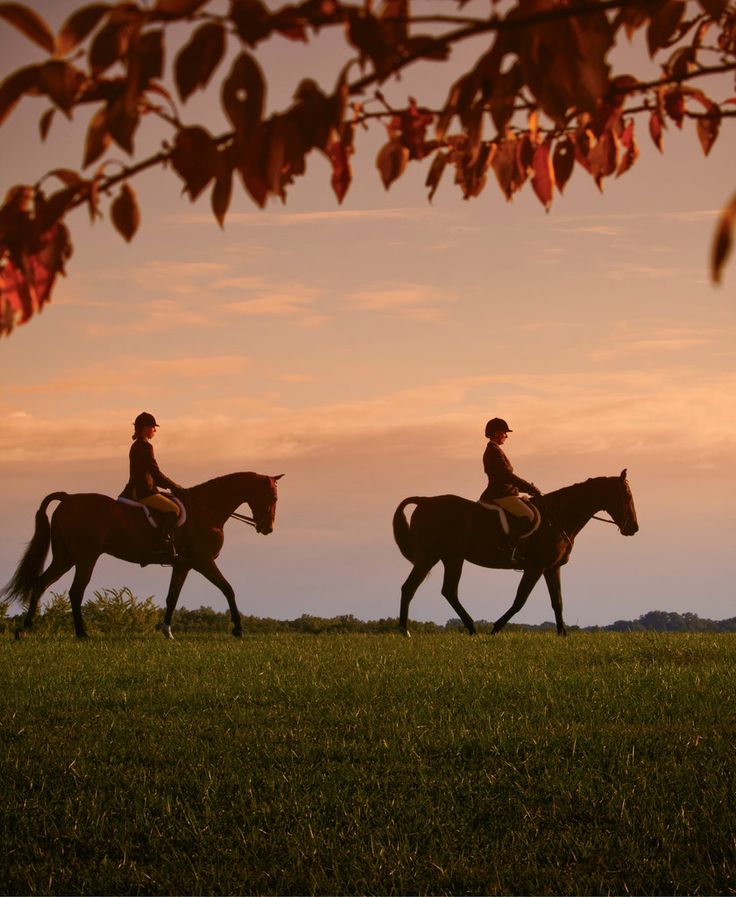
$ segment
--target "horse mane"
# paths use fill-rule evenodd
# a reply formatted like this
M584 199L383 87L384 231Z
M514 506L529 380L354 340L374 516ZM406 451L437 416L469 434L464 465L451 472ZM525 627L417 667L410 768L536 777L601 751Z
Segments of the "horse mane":
M554 498L563 497L576 494L581 491L589 489L591 484L603 481L610 478L602 477L589 478L584 481L560 488L544 494L543 498Z
M192 487L187 491L192 492L201 490L205 490L211 487L223 485L227 482L235 483L246 478L251 479L261 478L263 475L252 472L235 472L215 477Z

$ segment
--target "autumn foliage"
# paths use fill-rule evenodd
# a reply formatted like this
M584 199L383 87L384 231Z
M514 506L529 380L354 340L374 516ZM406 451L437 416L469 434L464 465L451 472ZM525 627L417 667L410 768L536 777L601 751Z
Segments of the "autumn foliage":
M527 183L546 209L576 171L586 172L601 190L606 178L622 176L636 161L642 136L664 150L666 128L692 125L707 156L726 120L736 117L733 77L736 70L736 4L727 0L503 0L482 5L483 16L466 14L467 0L391 0L344 3L337 0L310 0L277 8L258 0L159 0L146 6L135 2L95 3L79 8L55 35L37 13L18 3L0 3L0 28L14 27L49 55L47 60L10 73L0 85L0 126L25 96L42 96L49 102L39 119L40 137L48 140L56 115L72 118L78 107L92 107L78 170L54 169L32 184L11 187L0 210L0 332L8 332L48 303L55 281L73 250L65 218L72 209L85 205L93 221L106 215L125 240L134 238L141 215L132 182L138 172L159 166L179 177L191 201L208 191L213 215L223 225L235 185L240 185L261 209L271 196L286 201L288 187L306 171L307 157L315 150L329 160L332 189L339 203L350 189L356 129L383 125L387 137L375 160L380 178L387 190L412 162L424 164L430 200L448 173L465 198L477 197L492 176L508 200ZM315 41L337 28L346 46L329 93L306 75L297 82L290 107L274 112L266 104L267 75L257 57L266 40ZM396 75L409 66L439 65L471 38L482 38L482 50L467 71L449 85L442 105L404 95L390 100L385 91L402 92ZM612 70L611 50L641 30L660 74L653 79ZM213 84L219 78L224 130L216 135L199 123L186 121L182 109L189 97ZM736 195L723 211L714 240L711 271L717 282L731 246L736 208ZM170 131L156 154L137 160L134 145L140 128L154 119ZM188 28L186 39L171 60L167 55L167 28ZM117 147L129 156L128 164L111 160L109 152Z

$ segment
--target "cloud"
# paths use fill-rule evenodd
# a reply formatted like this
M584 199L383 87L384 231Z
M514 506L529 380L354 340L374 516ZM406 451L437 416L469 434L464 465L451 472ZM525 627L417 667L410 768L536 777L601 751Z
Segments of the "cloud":
M333 468L336 473L354 462L356 453L369 457L379 445L387 457L414 456L418 469L430 458L443 457L448 465L478 463L483 444L482 429L487 417L502 413L511 421L514 432L511 455L525 466L531 457L537 467L547 467L585 455L607 453L625 465L633 455L664 461L672 458L684 470L732 457L736 444L736 373L704 375L684 366L621 372L514 373L439 380L414 389L399 390L356 401L297 406L237 396L191 403L186 413L168 418L159 444L174 465L191 465L206 457L208 465L225 468L260 461L274 464L288 459L311 458ZM0 421L0 461L22 460L43 463L70 459L87 460L121 457L129 423L120 419L120 413L104 409L104 389L93 415L88 407L59 421L39 415L5 412ZM237 371L248 362L234 358L229 364ZM176 365L165 369L180 378L182 372ZM695 411L699 424L692 426Z
M609 237L612 236L618 236L623 232L623 228L607 225L588 225L590 226L567 227L556 227L557 232L576 234L589 234Z
M12 394L20 402L24 395L40 394L45 397L73 394L77 396L106 396L113 388L118 402L126 393L138 395L142 385L150 384L151 391L171 385L178 387L184 382L205 380L242 374L250 367L251 361L247 356L233 355L216 356L191 356L169 359L144 359L132 356L119 356L108 361L70 370L66 375L31 385L15 384L7 390L7 395Z
M694 348L715 345L720 335L719 331L711 328L663 327L652 327L633 334L630 327L624 324L614 329L607 345L591 351L588 356L593 361L608 361L634 355L645 355L649 357L658 353L681 353Z
M392 316L422 320L434 320L444 315L444 307L452 297L447 296L424 284L397 284L356 291L347 295L343 303L343 307L350 310L377 313Z
M228 225L242 224L254 227L288 227L317 224L330 224L337 223L341 225L369 222L426 220L427 208L399 208L351 210L343 209L295 213L266 211L258 213L230 213L227 218ZM198 225L204 223L212 224L212 217L205 214L186 213L165 217L168 222L184 225ZM437 217L447 217L446 213L436 212L432 213Z

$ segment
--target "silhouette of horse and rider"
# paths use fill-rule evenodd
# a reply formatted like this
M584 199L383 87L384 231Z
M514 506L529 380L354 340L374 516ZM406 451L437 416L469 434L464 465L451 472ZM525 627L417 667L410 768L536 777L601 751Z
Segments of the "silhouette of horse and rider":
M268 476L250 472L232 473L186 489L160 471L151 443L159 426L152 414L143 411L135 420L128 481L118 500L101 494L55 492L45 496L36 513L34 534L13 576L0 595L20 600L27 608L21 632L31 629L43 593L69 570L76 569L69 593L75 632L79 638L87 637L81 610L85 590L102 553L133 563L170 565L172 570L161 631L171 639L171 620L188 573L194 569L221 590L228 603L235 637L242 636L242 624L233 589L215 563L224 542L223 527L231 516L251 524L259 534L270 534L274 527L278 480L284 475ZM578 532L599 512L606 510L623 535L633 535L639 528L625 469L618 477L598 477L542 495L535 485L516 475L502 447L511 431L505 420L493 417L485 426L487 444L482 461L489 483L476 503L456 495L405 498L393 514L393 536L403 556L413 565L401 589L400 628L408 637L408 609L416 590L437 562L444 564L443 594L471 634L476 632L473 620L458 599L458 585L465 560L484 567L522 570L522 575L512 607L494 623L493 632L498 632L523 606L536 583L543 575L547 584L559 634L565 634L559 569L568 561ZM244 502L250 506L252 518L236 512ZM46 508L54 501L60 502L49 521ZM416 505L409 521L404 513L408 505ZM50 547L52 560L43 568Z

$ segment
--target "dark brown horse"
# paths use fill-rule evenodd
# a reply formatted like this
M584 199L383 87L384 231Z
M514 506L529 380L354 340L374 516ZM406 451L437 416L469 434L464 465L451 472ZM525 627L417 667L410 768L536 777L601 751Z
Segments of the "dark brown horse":
M491 568L523 570L513 605L493 624L493 634L497 633L523 606L536 583L544 574L555 615L558 635L567 635L563 619L560 569L569 559L576 536L597 512L606 510L623 535L633 535L639 530L633 499L624 470L619 477L600 477L554 491L531 500L543 515L540 527L520 543L521 558L515 563L505 543L498 512L455 495L407 498L398 505L393 518L394 537L401 552L414 566L401 589L400 628L408 636L408 607L417 589L433 567L441 560L444 566L442 593L472 635L476 632L474 622L458 599L458 586L464 561ZM410 504L417 504L410 523L405 519L404 508Z
M75 631L78 638L86 637L81 609L84 593L100 555L105 554L143 566L155 562L160 544L159 532L149 524L142 509L99 494L71 494L56 492L45 497L36 513L34 534L13 578L0 595L20 600L27 608L23 630L31 629L41 595L74 566L75 574L69 593ZM223 526L241 504L248 503L253 515L252 522L257 532L267 535L273 531L277 496L276 481L280 478L247 472L224 475L187 490L182 494L187 513L186 521L175 536L180 556L173 562L162 632L171 638L171 619L187 575L193 568L218 588L227 599L236 638L242 635L241 620L232 588L215 563L224 542ZM49 523L46 512L52 501L60 501ZM41 573L50 545L52 549L52 559L48 567Z

